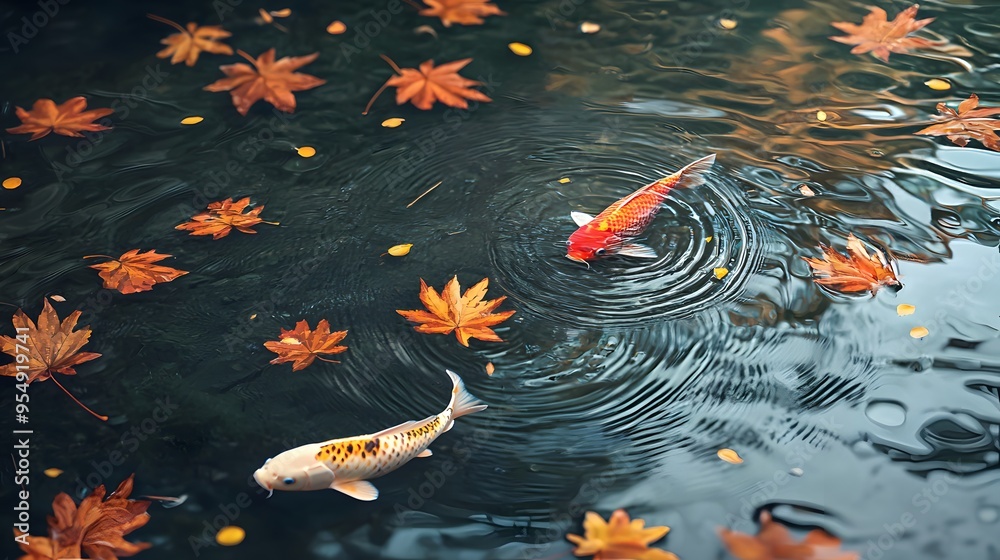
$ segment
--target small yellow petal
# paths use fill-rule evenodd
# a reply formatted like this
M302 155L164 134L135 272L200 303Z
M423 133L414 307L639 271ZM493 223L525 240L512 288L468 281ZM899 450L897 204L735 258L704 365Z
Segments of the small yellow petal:
M720 280L730 273L728 269L723 267L718 268L714 268L713 271L715 277Z
M60 469L56 468L48 468L43 471L44 474L50 478L55 478L59 476L65 472Z
M2 186L6 189L11 190L18 188L22 184L22 180L18 177L9 177L2 182Z
M296 148L297 154L304 158L308 158L312 157L317 153L315 148L308 146L304 146L302 147Z
M259 11L259 16L260 14L262 20L266 23L272 23L273 19L271 15L262 8L260 8Z
M924 84L932 90L941 91L945 91L951 89L951 85L948 81L936 78L925 81Z
M815 196L816 193L808 186L802 183L799 188L800 193L804 196L809 197Z
M179 122L183 125L192 125L200 123L205 119L200 116L190 116L184 118Z
M411 244L400 244L389 248L387 252L392 256L399 257L407 255L410 251L413 245Z
M508 44L509 49L515 54L519 56L527 56L531 55L533 51L531 47L525 44L517 42L512 43Z
M722 460L732 464L740 464L744 462L743 458L735 451L727 448L723 448L717 452L717 456Z
M60 302L65 302L66 300L63 296L56 294L52 294L54 295L49 296L53 301Z
M706 243L710 243L713 239L713 236L708 236L710 237L706 237L705 240Z
M925 327L919 326L911 329L910 332L910 336L914 338L919 339L926 337L929 333L929 330Z
M326 29L327 33L334 35L344 34L347 30L346 24L339 20L336 20L329 24Z
M896 309L898 316L907 316L913 314L915 311L915 306L910 304L899 304Z
M245 530L237 526L226 526L219 530L216 536L217 543L224 546L234 546L240 544L245 539Z
M270 11L269 14L275 17L284 18L290 16L292 12L290 8L286 8L278 10Z
M566 184L571 182L571 179L569 178L563 177L565 178L561 178L557 181L561 184Z
M718 21L720 27L726 30L731 30L737 28L738 22L733 19L723 18Z
M490 376L492 376L495 371L495 367L493 363L489 361L485 367L485 369L486 373Z
M397 118L389 118L385 120L380 125L387 128L394 128L398 127L405 122L405 118Z
M597 23L591 22L583 22L580 26L580 32L587 34L591 34L599 32L601 29L601 25Z
M816 117L818 121L822 122L827 120L828 116L826 112L822 110L820 110L816 113Z

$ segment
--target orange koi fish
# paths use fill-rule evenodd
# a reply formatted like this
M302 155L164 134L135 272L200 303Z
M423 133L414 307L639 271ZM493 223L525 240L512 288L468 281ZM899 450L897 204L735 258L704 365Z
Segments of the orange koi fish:
M704 183L703 175L714 163L717 155L713 154L693 162L673 174L645 186L614 203L595 217L581 212L572 212L571 217L579 227L568 239L566 258L589 265L589 261L606 256L617 255L640 258L658 258L653 248L628 241L644 231L661 207L669 192L676 187L692 187Z
M284 452L268 460L253 475L256 482L266 490L301 491L333 489L359 500L370 501L377 499L379 491L368 479L384 475L400 467L416 457L428 457L433 454L428 448L439 436L452 428L456 418L488 408L466 391L462 380L452 370L447 372L453 383L451 400L443 412L418 421L408 421L374 434L351 437L304 445Z

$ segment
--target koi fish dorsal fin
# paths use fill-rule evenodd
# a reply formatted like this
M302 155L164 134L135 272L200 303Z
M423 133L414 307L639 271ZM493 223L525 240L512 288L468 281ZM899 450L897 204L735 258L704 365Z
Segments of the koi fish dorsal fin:
M581 227L591 222L595 217L582 212L575 211L570 214L572 219L576 225Z
M411 428L413 425L417 424L417 421L410 420L386 429L374 434L368 437L381 437L398 433L404 432Z
M331 486L332 489L338 491L358 500L365 501L372 501L378 498L379 492L377 488L370 482L363 480L339 482L335 481Z

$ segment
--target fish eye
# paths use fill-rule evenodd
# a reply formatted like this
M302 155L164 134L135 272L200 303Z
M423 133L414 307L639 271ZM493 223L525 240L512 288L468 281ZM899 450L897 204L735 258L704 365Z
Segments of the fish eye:
M601 256L605 254L606 254L606 249L602 248L600 248L595 251L595 254Z
M291 485L295 483L295 479L291 477L288 477L283 480L283 483L287 485Z

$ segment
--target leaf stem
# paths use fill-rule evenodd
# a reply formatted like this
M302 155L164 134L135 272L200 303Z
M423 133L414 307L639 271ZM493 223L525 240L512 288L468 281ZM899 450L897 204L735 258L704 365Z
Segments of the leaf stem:
M340 364L342 362L335 360L326 359L318 355L314 356L320 360L325 362L332 363Z
M397 74L402 74L402 70L387 56L383 54L378 55L389 64Z
M118 260L113 257L106 255L96 254L98 255L87 255L81 258L107 258L113 260Z
M103 421L107 421L109 417L97 414L81 402L66 389L56 378L54 374L50 373L50 379L63 391L75 402L81 407L89 413L95 417Z
M440 181L434 185L420 195L405 207L409 208L440 185L444 182Z
M271 225L279 226L281 224L278 222L273 222L269 221L261 220L261 223L263 223Z
M363 116L368 114L370 109L376 100L381 94L389 85L388 81L383 84L370 100L362 113Z
M238 54L246 59L250 62L256 67L256 59L255 59L250 55L244 51L240 49L237 49L237 54Z
M402 0L406 3L419 10L423 10L427 8L418 4L412 0Z
M184 28L175 22L165 18L152 14L146 14L148 18L171 26L178 30L182 33L190 36L191 34Z

